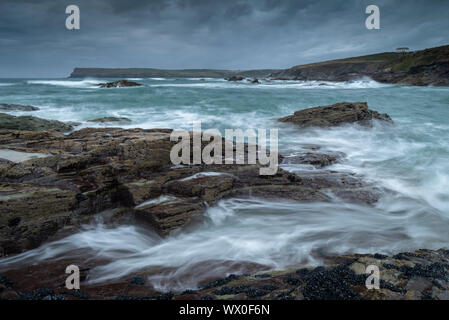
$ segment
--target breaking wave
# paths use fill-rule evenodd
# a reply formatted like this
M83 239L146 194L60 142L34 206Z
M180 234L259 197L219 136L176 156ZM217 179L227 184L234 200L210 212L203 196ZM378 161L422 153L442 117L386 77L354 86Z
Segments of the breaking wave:
M35 85L44 85L59 86L75 88L96 88L96 85L105 81L90 79L87 79L83 80L31 80L27 81L28 84Z

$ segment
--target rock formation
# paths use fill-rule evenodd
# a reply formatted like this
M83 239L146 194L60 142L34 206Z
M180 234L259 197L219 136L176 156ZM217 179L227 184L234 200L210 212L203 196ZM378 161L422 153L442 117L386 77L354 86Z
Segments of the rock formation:
M375 203L383 191L363 182L360 178L354 175L323 170L296 175L281 169L273 176L259 176L259 165L199 165L173 166L170 159L170 151L175 142L170 141L171 129L136 129L104 128L100 129L86 128L66 135L53 131L0 131L0 148L32 153L49 154L51 156L32 159L18 163L0 162L0 226L0 255L15 253L35 247L66 225L74 225L87 221L103 210L118 208L126 215L150 226L163 236L183 226L194 216L201 213L222 198L234 196L243 197L285 198L300 201L328 201L330 191L345 200L366 203ZM299 161L323 166L337 160L330 157L319 161L312 152L306 152Z
M55 120L48 120L32 116L13 116L8 114L0 113L0 130L8 129L9 130L26 130L30 131L45 130L53 130L61 132L67 132L73 129L75 123L66 123Z
M102 88L107 88L124 87L130 87L143 86L140 84L132 81L124 80L120 80L112 82L104 83L99 84L99 87Z
M0 110L9 111L36 111L40 109L37 107L25 105L13 104L0 104Z
M231 77L226 79L227 81L234 82L240 81L244 80L244 78L240 76L233 76Z
M305 127L315 126L320 127L326 127L337 126L349 123L356 123L360 125L370 125L372 120L375 119L387 122L392 123L391 118L386 114L380 114L377 112L369 109L366 102L358 102L352 103L346 102L342 102L332 105L315 107L297 111L292 115L277 119L281 122L290 122Z

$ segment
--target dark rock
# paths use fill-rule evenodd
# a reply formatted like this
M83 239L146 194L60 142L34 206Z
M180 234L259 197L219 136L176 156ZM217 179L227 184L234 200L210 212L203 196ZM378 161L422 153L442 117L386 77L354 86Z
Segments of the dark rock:
M257 289L258 288L248 288L250 289L246 290L246 295L251 298L259 297L264 296L270 293L269 292L269 291Z
M101 117L103 118L98 118L86 121L89 122L102 123L111 122L128 123L132 122L131 121L131 120L125 117Z
M134 276L130 282L131 285L136 285L140 286L145 285L145 279L141 276L135 276L135 278Z
M21 299L24 300L44 300L44 298L54 296L55 294L54 290L50 288L39 288L41 289L32 290L34 291L28 293L24 293L20 292L19 294Z
M224 285L239 278L239 276L232 274L227 277L222 279L219 279L208 283L202 286L201 289L207 289L216 287Z
M278 290L279 288L278 286L270 285L263 285L259 287L261 288L260 289L267 291L271 291Z
M171 292L167 292L169 293L165 293L160 295L156 297L156 300L172 300L172 299L174 296L175 295Z
M297 278L292 276L289 276L283 279L284 284L285 283L290 284L288 285L298 286L302 284L302 282L301 280Z
M244 80L244 78L240 76L232 76L232 77L225 79L228 81L237 82L235 81L240 81Z
M44 300L53 300L57 301L62 300L67 300L67 298L63 296L59 295L48 295L41 299Z
M0 284L5 285L7 287L12 287L13 285L13 281L9 278L1 274L0 275Z
M114 82L104 83L98 84L100 88L106 88L123 87L132 87L141 86L143 85L132 81L124 80L119 80Z
M11 111L36 111L40 109L37 107L25 105L13 104L0 104L0 110Z
M306 275L305 280L306 283L302 292L305 299L310 300L360 300L361 298L358 292L354 291L351 286L354 285L364 285L365 281L365 277L356 275L353 270L344 265L343 265L327 270L315 270Z
M89 295L88 293L81 290L69 290L67 291L61 291L60 294L69 295L70 295L76 298L83 299L89 299Z
M263 278L262 279L266 278L270 278L272 276L269 274L257 274L253 277L259 278Z
M216 295L233 295L241 293L245 293L252 287L248 286L223 286L223 287L217 290L214 290L212 293Z
M197 291L193 290L186 290L182 292L181 295L188 295L197 294Z
M31 116L14 116L2 113L0 113L0 129L15 130L39 131L48 130L53 130L61 132L66 132L72 130L73 126L66 123L55 120L48 120L35 117Z
M282 164L309 164L314 166L320 168L331 165L338 162L344 155L343 153L315 153L307 152L297 156L285 157L283 159Z
M372 120L375 119L384 121L388 123L392 123L391 118L386 114L379 114L378 112L368 109L368 106L366 102L357 102L355 103L343 102L332 105L310 108L298 111L296 111L293 115L278 119L281 122L290 122L305 127L315 126L320 127L326 127L337 126L349 123L356 123L362 125L370 125Z

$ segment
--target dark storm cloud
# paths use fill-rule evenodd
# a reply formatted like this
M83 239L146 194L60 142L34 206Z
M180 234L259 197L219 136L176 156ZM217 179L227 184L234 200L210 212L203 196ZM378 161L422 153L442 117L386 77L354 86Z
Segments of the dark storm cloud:
M108 0L89 1L85 0L13 0L1 0L0 5L0 76L35 77L68 75L74 67L146 67L169 68L227 68L238 69L261 68L283 68L304 63L391 50L402 45L415 49L449 44L447 13L449 8L449 0L411 0L407 1L377 0L228 0L224 1L204 0ZM65 29L65 7L71 4L79 5L81 12L81 30L69 31ZM366 30L364 23L366 18L365 9L369 4L377 4L381 10L381 30Z

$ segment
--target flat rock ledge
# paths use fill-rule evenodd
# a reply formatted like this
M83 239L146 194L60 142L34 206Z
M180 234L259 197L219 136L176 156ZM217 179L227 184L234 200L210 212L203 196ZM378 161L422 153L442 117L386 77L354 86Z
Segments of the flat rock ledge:
M292 115L277 119L281 122L290 122L303 127L331 127L351 123L355 123L366 126L371 125L373 119L379 120L389 123L394 123L388 114L381 114L376 111L369 109L366 102L357 102L353 103L347 102L343 102L332 105L315 107L297 111Z
M335 196L346 201L370 204L374 204L385 191L367 183L355 175L323 169L294 174L280 168L274 176L259 176L260 166L248 164L238 165L192 165L174 166L170 159L170 151L176 142L170 141L171 129L154 129L86 128L66 135L53 131L28 131L0 130L0 149L49 155L16 163L7 161L0 162L0 242L0 256L18 253L38 246L63 228L89 222L97 214L108 209L120 209L116 221L131 219L135 223L146 225L164 236L186 225L192 217L200 214L220 200L229 197L262 197L266 199L287 199L295 201L331 201ZM291 162L316 165L322 167L337 160L335 156L315 155L309 150L303 155Z

